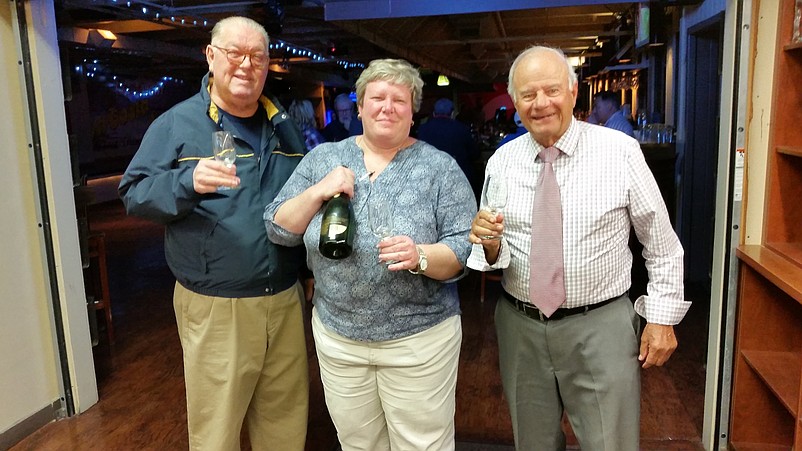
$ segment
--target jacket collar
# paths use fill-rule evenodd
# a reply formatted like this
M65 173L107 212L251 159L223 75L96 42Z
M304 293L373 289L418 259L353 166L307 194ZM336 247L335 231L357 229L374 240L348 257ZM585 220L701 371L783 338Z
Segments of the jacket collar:
M209 105L207 113L210 118L220 126L222 120L219 107L214 102L211 98L211 90L214 80L211 73L207 73L202 82L205 87L205 96ZM272 100L265 95L263 93L258 100L266 112L268 120L272 121L274 117L280 112Z

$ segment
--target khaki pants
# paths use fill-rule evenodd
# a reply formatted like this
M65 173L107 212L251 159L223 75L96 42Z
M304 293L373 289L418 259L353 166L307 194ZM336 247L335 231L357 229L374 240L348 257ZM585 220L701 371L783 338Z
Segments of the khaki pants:
M174 303L179 335L183 349L190 450L239 450L242 421L246 421L253 450L304 450L308 410L308 372L300 289L298 285L275 295L250 298L225 298L204 296L190 291L177 283L175 288Z
M378 342L358 342L341 336L325 328L313 309L312 326L327 406L338 433L338 438L344 451L429 450L446 451L455 449L454 417L455 413L455 390L462 333L460 317L454 316L429 329L405 338Z

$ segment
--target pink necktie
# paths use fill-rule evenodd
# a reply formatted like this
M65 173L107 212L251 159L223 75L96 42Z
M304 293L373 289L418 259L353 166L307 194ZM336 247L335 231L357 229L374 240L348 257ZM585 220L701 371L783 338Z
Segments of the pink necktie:
M544 164L536 189L532 217L532 234L530 254L530 301L548 318L565 302L564 268L561 201L559 188L553 168L553 163L560 151L555 147L550 147L541 151L539 155Z

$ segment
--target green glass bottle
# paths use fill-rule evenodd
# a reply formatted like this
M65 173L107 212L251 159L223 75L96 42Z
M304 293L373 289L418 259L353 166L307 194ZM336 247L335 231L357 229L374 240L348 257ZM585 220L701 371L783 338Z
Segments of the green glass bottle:
M330 259L342 259L347 257L351 254L353 249L352 245L356 227L356 223L351 203L347 195L340 193L331 198L328 202L322 217L319 247L321 254Z

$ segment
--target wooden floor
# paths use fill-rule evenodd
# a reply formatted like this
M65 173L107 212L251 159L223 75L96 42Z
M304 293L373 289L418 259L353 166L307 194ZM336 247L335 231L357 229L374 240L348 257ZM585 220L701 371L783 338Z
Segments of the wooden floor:
M102 329L99 345L94 348L100 400L83 414L49 424L10 449L16 450L170 450L187 448L185 401L181 352L172 308L171 295L174 282L164 261L161 227L141 220L125 217L120 202L114 201L90 208L91 230L105 232L116 339L115 346L109 346ZM643 450L701 450L707 325L707 292L689 290L689 298L699 297L691 313L677 329L680 347L666 366L643 371L641 441ZM464 334L457 389L456 430L459 450L511 450L513 441L510 420L498 375L496 338L493 324L493 312L499 288L498 283L490 283L486 303L479 303L479 275L474 273L460 282ZM327 451L337 449L336 435L325 406L311 336L308 332L311 389L309 428L306 450ZM577 450L576 442L569 433L569 446ZM243 449L249 449L247 438L243 434Z

